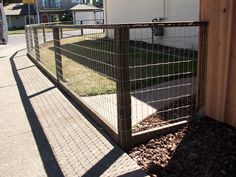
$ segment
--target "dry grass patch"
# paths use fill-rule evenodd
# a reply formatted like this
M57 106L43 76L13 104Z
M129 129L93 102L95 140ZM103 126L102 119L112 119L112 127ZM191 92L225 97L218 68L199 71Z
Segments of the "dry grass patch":
M94 95L111 93L115 92L115 73L115 44L113 40L105 38L105 33L98 33L94 34L61 39L61 49L63 65L64 78L71 88L80 95ZM186 77L191 77L196 75L197 65L197 54L190 50L184 50L176 49L176 53L161 52L158 50L149 50L147 45L146 48L143 48L131 43L129 56L130 58L130 67L131 89L134 90L143 88L169 81ZM51 71L55 74L55 66L53 46L52 42L42 45L42 63Z
M108 78L104 75L97 72L63 55L62 54L63 75L65 83L75 92L79 95L82 96L91 96L105 94L110 93L114 93L116 90L116 83L112 80ZM41 61L44 66L51 72L55 75L56 71L55 66L55 55L53 49L53 42L49 42L47 43L42 45L41 48ZM82 41L85 39L82 37L74 37L72 38L68 38L64 39L61 41L61 45L71 44L72 43Z

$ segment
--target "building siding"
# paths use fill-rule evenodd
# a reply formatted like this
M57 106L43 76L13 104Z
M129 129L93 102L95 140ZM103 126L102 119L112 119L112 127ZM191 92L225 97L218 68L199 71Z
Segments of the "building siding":
M121 0L117 1L111 0L105 0L106 5L107 7L106 11L108 16L107 17L108 23L121 23L125 22L127 23L132 22L149 21L149 23L152 19L165 16L166 20L170 21L185 20L199 20L199 0L150 0L146 1L140 0ZM164 1L165 3L165 9L164 6Z
M9 30L10 29L19 28L23 28L25 24L25 17L23 16L10 16L6 17L8 18L8 24L9 22L9 18L11 23L9 24L8 25Z
M130 1L122 0L117 1L111 0L105 0L105 23L111 24L116 23L123 23L146 22L150 22L156 18L164 18L165 21L199 21L199 0L150 0L146 1L140 0L128 0ZM179 28L171 28L166 28L164 37L157 37L155 43L159 43L163 45L166 45L174 47L183 48L197 49L198 45L198 41L194 39L180 39L181 35L185 35L183 33L183 29ZM141 35L142 28L141 30L133 30L130 34L131 39L140 40L146 39L144 41L149 43L152 42L152 33L151 29L142 33ZM189 35L193 36L197 36L199 32L197 28L192 28L191 30L187 31ZM179 37L178 41L176 40L166 40L168 37L173 39L177 36ZM113 38L113 33L110 31L108 31L108 36Z

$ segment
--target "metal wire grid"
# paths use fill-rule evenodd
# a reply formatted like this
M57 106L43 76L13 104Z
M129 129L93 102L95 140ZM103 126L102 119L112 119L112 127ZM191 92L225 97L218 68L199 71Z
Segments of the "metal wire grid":
M57 49L60 49L62 60L57 62L62 62L63 79L66 85L74 91L93 111L98 113L111 128L117 131L117 115L116 90L115 67L115 53L113 52L114 48L114 42L106 38L104 33L102 29L86 29L86 33L82 36L73 37L60 40L61 45L60 47L56 46Z
M29 54L31 54L34 58L35 56L35 51L34 40L33 36L34 38L33 29L31 28L27 28L27 34L26 35L28 40L27 41L29 47L28 50Z
M38 29L39 46L40 56L40 60L41 64L47 68L51 73L51 74L56 75L56 70L55 55L53 47L53 34L52 29L44 29L46 28L39 30Z
M132 28L131 44L130 61L133 62L130 66L131 89L132 101L132 121L139 124L135 127L135 131L144 130L151 128L191 118L194 112L194 108L196 91L196 82L198 50L199 27L172 27L168 28L165 28L165 37L159 36L153 38L152 33L152 29L145 28L137 30Z
M61 75L68 86L72 88L79 95L86 97L91 94L85 91L81 90L77 90L76 88L80 84L86 85L86 81L78 82L78 75L74 74L66 74L71 71L66 68L71 69L70 66L74 66L73 68L76 70L83 68L86 74L84 77L88 78L88 79L95 75L102 80L95 82L98 84L98 88L101 86L108 87L108 91L114 94L100 95L96 95L96 92L93 98L87 100L85 97L85 102L93 109L99 113L103 117L111 117L105 120L112 128L117 129L117 120L115 120L116 116L115 111L116 113L116 102L114 101L116 98L115 92L114 69L114 62L112 58L107 58L108 63L103 62L101 57L105 57L104 52L101 53L102 49L99 47L104 46L101 44L107 43L100 39L104 38L104 34L100 34L104 30L92 30L86 29L83 41L89 41L89 46L83 45L79 45L75 43L68 43L69 39L61 40L60 41L63 45L59 47L61 51L63 60L62 61L56 60L58 62L64 61L65 65L61 68L56 67L66 73L65 75ZM52 40L44 44L42 40L37 40L36 35L39 35L38 38L41 39L39 32L39 30L37 34L33 34L33 30L29 29L26 34L27 38L27 42L29 42L29 52L32 56L36 58L36 56L40 57L40 62L54 74L55 74L56 70L55 64L55 56L53 48ZM67 44L70 49L72 46L82 50L80 52L71 50L63 46ZM40 45L35 46L40 49L40 53L35 54L35 50L34 41ZM93 56L86 56L87 52L92 53L92 55L100 55L100 59L97 60L97 58ZM106 44L107 51L109 48L113 48L112 44ZM71 58L79 58L80 60L73 62ZM108 83L113 85L113 90L109 90L110 85L109 87ZM112 52L107 52L108 55L113 55ZM78 32L78 35L74 35L73 38L81 34ZM97 41L94 45L91 41ZM86 49L87 51L86 53L82 52ZM96 51L95 54L92 50ZM101 68L105 66L105 69ZM113 102L110 105L109 102ZM81 62L83 64L78 64ZM68 63L70 65L68 68ZM109 107L109 111L107 110Z
M128 40L129 46L129 63L130 83L132 122L133 126L143 129L154 128L148 124L148 118L159 120L154 122L154 126L161 126L173 122L184 120L191 118L194 112L196 81L198 51L200 47L198 43L199 33L199 27L186 26L188 27L165 27L165 37L152 37L152 30L148 27L135 29L134 26L130 31L130 36ZM115 55L122 55L114 50L117 42L114 37L114 29L108 28L104 34L104 29L95 28L90 30L88 26L81 36L81 29L77 29L77 34L58 40L61 45L55 47L61 51L55 54L61 55L62 59L55 61L61 63L62 68L57 68L62 71L61 76L66 84L79 95L82 100L95 112L99 114L109 126L117 132L118 128L117 97L117 87L116 72L117 68ZM52 43L48 46L44 44L40 43L40 54L42 59L42 48L47 48L46 55L46 59L49 51L54 52Z

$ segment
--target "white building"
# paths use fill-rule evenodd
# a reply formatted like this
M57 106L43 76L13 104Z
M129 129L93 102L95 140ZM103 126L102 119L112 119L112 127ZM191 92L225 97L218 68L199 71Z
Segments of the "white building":
M82 24L92 24L103 23L103 10L99 8L92 5L78 4L70 9L72 12L73 16L74 24L81 24L82 21Z
M92 0L54 0L37 0L41 22L44 23L59 21L65 13L68 10L72 7L78 4L81 4L86 3L91 4L92 2Z
M104 15L105 23L109 24L118 23L124 23L147 22L152 22L153 19L163 19L163 21L199 21L199 10L200 4L199 0L104 0ZM198 28L165 28L163 37L159 36L154 38L154 42L175 47L184 48L197 48L198 44L196 38L198 34ZM140 40L148 42L152 41L152 29L140 29L138 30L131 30L130 35L131 40ZM109 31L107 36L113 37L113 32Z

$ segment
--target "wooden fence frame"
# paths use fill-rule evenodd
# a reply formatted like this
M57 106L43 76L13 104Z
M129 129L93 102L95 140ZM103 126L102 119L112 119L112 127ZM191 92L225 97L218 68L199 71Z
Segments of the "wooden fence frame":
M160 135L160 131L164 134L171 132L177 128L187 123L184 121L180 124L176 124L148 131L144 134L137 133L132 136L131 117L131 98L130 89L129 66L129 46L129 30L139 28L151 28L160 26L169 27L189 27L200 26L200 40L199 38L200 45L205 45L207 38L202 38L202 34L206 35L208 23L204 21L200 22L186 21L188 22L170 22L144 23L124 24L102 25L64 25L60 24L48 25L32 25L25 28L27 36L26 35L27 43L27 48L31 48L28 43L30 40L30 35L27 30L34 29L34 36L39 36L36 34L38 29L43 29L43 34L44 42L46 42L45 28L53 29L53 36L55 56L57 79L40 63L35 61L34 57L28 52L29 58L45 73L68 95L89 115L114 139L123 149L128 151L132 146L134 144L144 142L151 138L153 138ZM118 116L117 120L118 126L118 132L117 132L107 125L100 116L96 113L72 91L63 83L63 75L60 51L60 39L63 38L63 28L80 29L97 29L114 29L115 35L115 47L117 91L117 106ZM199 52L198 74L197 101L198 110L205 104L202 100L205 91L205 87L202 85L205 81L203 76L206 68L202 65L206 62L206 49L202 48ZM38 47L36 51L40 52ZM40 61L39 57L36 61Z

